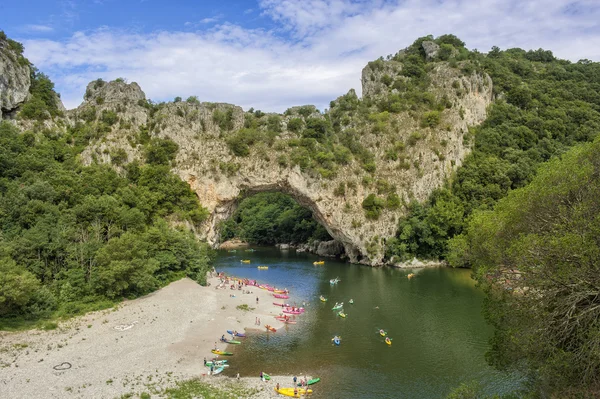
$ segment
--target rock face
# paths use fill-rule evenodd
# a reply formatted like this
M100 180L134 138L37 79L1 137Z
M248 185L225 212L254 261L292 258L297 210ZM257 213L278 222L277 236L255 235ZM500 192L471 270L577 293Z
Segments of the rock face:
M423 49L425 52L426 59L427 61L431 61L435 59L440 49L440 46L436 43L432 41L424 41L422 44Z
M22 56L10 48L8 42L0 39L0 119L11 117L18 107L26 101L29 95L30 82L30 69L27 63Z
M355 158L347 166L339 167L335 175L327 179L281 161L282 157L289 160L293 139L299 136L285 129L275 137L270 145L262 142L252 145L248 156L235 156L227 144L228 139L256 117L233 105L225 104L184 102L168 103L151 113L144 105L145 97L138 85L112 81L100 87L90 87L86 100L79 108L70 112L70 118L75 121L93 109L97 119L105 109L119 112L120 121L103 140L89 147L82 155L83 162L110 162L111 151L118 148L126 149L129 161L142 158L141 146L132 144L131 137L146 127L152 136L171 139L180 146L173 169L197 194L201 203L209 210L210 216L199 233L215 246L219 244L221 223L232 215L241 197L264 191L279 191L290 195L313 212L314 216L343 248L350 261L373 265L382 264L386 239L395 235L397 221L404 211L383 209L378 220L366 219L362 203L366 196L377 191L380 183L394 187L402 201L423 200L460 166L469 149L463 140L469 126L478 124L485 119L487 106L492 102L492 82L488 75L465 75L443 63L435 63L429 73L433 82L429 90L435 98L447 98L448 108L441 112L441 123L435 128L423 128L419 119L409 113L391 115L386 136L376 132L370 123L362 121L348 127L363 130L358 140L373 153L376 174L366 173ZM364 98L378 99L386 96L381 79L385 73L392 73L400 79L401 63L389 61L375 67L368 66L363 70ZM408 143L401 160L386 159L386 151L399 140ZM281 116L281 126L286 126L292 118L305 118L297 107ZM352 90L346 97L352 101L359 101ZM227 126L220 122L219 115L227 115ZM412 142L415 130L419 132L419 140ZM347 188L342 194L335 189L341 185ZM323 249L323 254L332 251L328 243ZM315 111L307 113L324 118Z
M335 240L331 240L329 241L325 241L319 242L316 252L317 255L327 257L334 257L339 256L344 254L344 248L343 244Z

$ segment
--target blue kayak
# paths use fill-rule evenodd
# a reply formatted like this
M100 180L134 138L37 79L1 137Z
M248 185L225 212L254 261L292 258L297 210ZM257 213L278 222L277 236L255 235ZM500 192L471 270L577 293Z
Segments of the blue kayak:
M243 333L238 332L234 334L234 331L232 330L227 330L227 333L240 337L245 337L247 336Z
M335 345L339 346L341 341L339 337L336 337L331 340L333 341Z

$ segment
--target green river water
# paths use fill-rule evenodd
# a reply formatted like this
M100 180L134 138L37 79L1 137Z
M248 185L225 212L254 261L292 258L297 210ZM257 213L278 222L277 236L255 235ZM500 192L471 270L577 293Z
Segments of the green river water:
M478 381L486 394L506 394L520 386L519 376L503 374L494 370L486 364L484 357L492 331L481 315L482 293L476 288L469 271L444 268L409 270L360 266L327 259L324 266L313 266L316 256L269 248L257 248L256 253L239 250L235 253L220 251L215 266L218 271L290 289L289 303L307 303L307 312L296 318L298 324L286 326L275 333L250 333L241 345L229 346L234 353L228 375L258 376L261 370L272 375L311 375L321 377L322 381L314 387L314 398L443 398L461 382ZM343 301L347 319L342 319L331 309L334 303ZM387 331L393 343L389 347L377 332L380 328ZM331 339L336 334L343 338L340 346L333 345ZM329 280L337 276L342 280L332 287ZM252 264L241 264L239 259L251 259ZM258 270L257 265L269 265L269 270ZM262 303L258 306L276 309L272 304ZM329 299L325 304L318 299L322 295ZM416 277L410 280L406 276L415 271ZM354 299L354 305L347 304L350 298ZM270 320L261 320L266 325Z

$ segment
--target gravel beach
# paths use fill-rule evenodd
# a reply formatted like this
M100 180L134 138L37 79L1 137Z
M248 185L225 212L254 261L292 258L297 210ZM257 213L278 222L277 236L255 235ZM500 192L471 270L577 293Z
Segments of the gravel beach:
M291 376L274 377L270 382L263 382L257 377L242 376L240 380L219 376L206 376L207 368L203 366L203 358L212 358L211 349L228 328L240 331L259 328L264 331L264 323L280 328L283 324L272 317L280 312L272 304L272 294L257 287L244 287L253 293L245 294L238 290L218 289L219 279L214 277L209 280L210 286L203 287L189 279L182 279L144 297L121 303L114 309L91 313L60 323L57 329L50 331L32 330L14 333L0 332L0 398L116 398L129 394L138 397L142 392L159 391L180 381L199 378L217 386L236 384L260 390L252 398L269 398L278 396L273 389L277 381L284 387L291 387ZM235 308L244 304L253 309L246 311ZM261 327L256 325L256 317L261 318ZM218 342L218 348L224 350L226 345ZM226 349L235 352L234 344Z

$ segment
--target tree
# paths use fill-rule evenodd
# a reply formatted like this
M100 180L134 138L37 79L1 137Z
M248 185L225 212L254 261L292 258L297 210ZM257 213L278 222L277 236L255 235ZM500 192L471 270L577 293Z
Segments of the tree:
M496 328L488 358L494 366L505 369L516 368L534 372L538 388L546 397L576 397L588 394L594 396L600 393L600 358L598 350L600 346L600 272L600 200L600 139L593 143L577 146L568 152L560 159L555 159L542 166L528 186L515 190L498 202L494 209L474 213L464 235L452 240L452 261L472 264L479 282L486 292L485 313L487 320Z

